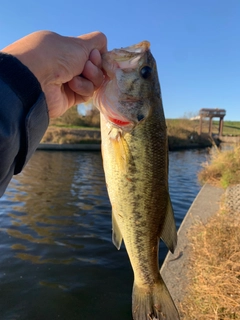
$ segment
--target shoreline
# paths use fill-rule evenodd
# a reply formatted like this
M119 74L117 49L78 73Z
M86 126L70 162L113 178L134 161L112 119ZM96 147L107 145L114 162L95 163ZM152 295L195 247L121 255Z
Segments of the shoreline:
M95 144L82 143L80 144L66 144L48 143L40 143L37 149L37 150L52 151L101 151L101 143Z
M48 143L40 143L37 149L37 150L54 151L101 151L101 143L90 143L68 144ZM178 151L185 150L198 149L202 149L212 147L211 143L205 145L201 144L192 144L192 143L188 145L176 146L169 146L169 151Z
M177 307L181 311L180 305L184 298L188 293L189 280L187 276L189 268L191 268L190 260L191 250L191 243L188 237L188 233L191 228L198 223L206 225L210 219L219 209L222 197L225 192L224 188L215 187L209 184L205 184L198 193L191 206L185 216L178 230L178 243L174 254L168 252L168 253L161 267L160 271L162 276ZM180 313L181 319L183 319L181 314Z
M83 127L79 128L73 128L53 126L50 125L37 149L40 150L57 150L62 151L67 150L78 151L101 151L101 133L100 129L96 128ZM240 142L240 136L220 136L216 134L211 137L207 133L197 134L192 128L188 128L188 122L183 129L181 126L170 126L168 134L168 139L169 151L178 151L182 150L207 148L211 147L215 143L218 147L222 142L231 143L235 143Z

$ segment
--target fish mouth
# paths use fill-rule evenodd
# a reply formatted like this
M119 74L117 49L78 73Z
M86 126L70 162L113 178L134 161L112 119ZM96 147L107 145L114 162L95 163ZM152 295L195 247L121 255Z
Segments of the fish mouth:
M144 112L139 111L139 114L135 115L134 111L138 107L139 97L134 97L127 92L119 79L121 78L121 72L127 73L134 69L138 68L142 58L149 49L151 44L147 41L143 41L139 43L125 48L117 49L107 52L102 55L102 68L105 77L101 86L94 95L93 100L94 104L109 123L110 124L116 127L124 129L124 131L130 131L141 121L146 117Z
M143 41L139 43L134 45L119 49L116 49L112 51L113 59L119 68L123 69L127 69L136 68L138 65L138 63L141 58L144 54L150 47L150 43L147 41Z
M150 48L150 42L145 40L137 44L119 49L116 49L112 50L112 54L114 54L114 60L119 61L130 60L128 59L136 57L136 54L142 54L149 50Z
M146 40L144 40L137 44L123 48L123 50L130 52L137 53L141 52L145 52L145 51L149 50L150 46L150 42Z
M150 48L150 42L149 42L145 40L137 44L119 49L113 49L112 51L104 53L102 56L103 60L103 68L105 75L109 77L111 79L115 76L115 72L116 68L125 69L133 69L137 67L139 62L139 61L142 57Z

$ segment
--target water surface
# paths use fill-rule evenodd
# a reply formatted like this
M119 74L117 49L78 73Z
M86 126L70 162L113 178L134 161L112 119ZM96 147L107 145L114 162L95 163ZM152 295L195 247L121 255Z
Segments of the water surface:
M111 242L111 209L105 185L101 156L99 152L66 152L37 151L21 174L13 178L5 194L0 201L0 245L1 249L0 264L0 320L53 320L57 319L76 320L89 319L93 320L102 319L116 320L131 319L131 296L133 276L128 257L123 246L119 252ZM179 226L191 204L200 189L197 179L196 174L207 155L206 150L190 150L192 151L170 152L170 171L169 176L170 190L177 226ZM161 244L161 262L168 251Z

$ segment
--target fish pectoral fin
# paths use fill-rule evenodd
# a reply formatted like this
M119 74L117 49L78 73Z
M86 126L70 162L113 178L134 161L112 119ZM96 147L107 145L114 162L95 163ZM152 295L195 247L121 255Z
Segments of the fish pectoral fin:
M121 232L118 225L114 215L112 212L112 241L114 245L115 245L118 250L120 249L122 241L122 237Z
M123 134L120 130L116 128L112 128L112 129L109 134L109 139L111 140L113 148L114 154L115 159L118 166L122 173L127 174L128 169L128 165L129 163L132 159L131 153L128 145L125 139L124 138Z
M164 242L170 251L173 253L177 244L177 234L176 227L173 210L169 194L168 196L168 199L167 210L165 219L163 227L161 231L160 237Z

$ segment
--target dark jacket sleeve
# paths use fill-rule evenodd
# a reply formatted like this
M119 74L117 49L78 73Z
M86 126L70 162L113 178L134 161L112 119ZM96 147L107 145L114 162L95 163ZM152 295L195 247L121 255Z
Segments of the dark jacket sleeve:
M48 126L49 121L47 105L44 94L38 81L28 68L22 64L19 60L12 56L7 54L0 53L0 197L1 197L13 175L19 173L23 168L38 146L40 141Z

